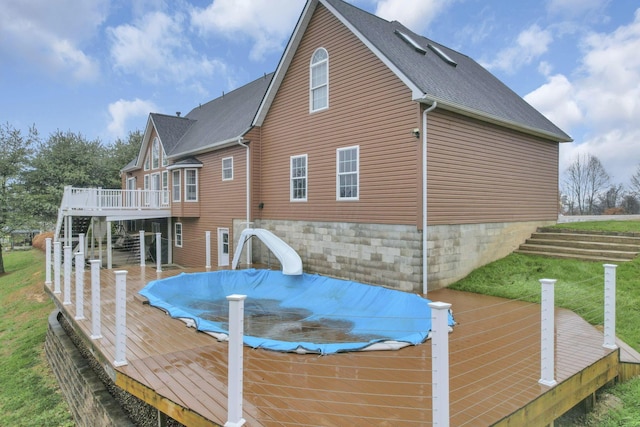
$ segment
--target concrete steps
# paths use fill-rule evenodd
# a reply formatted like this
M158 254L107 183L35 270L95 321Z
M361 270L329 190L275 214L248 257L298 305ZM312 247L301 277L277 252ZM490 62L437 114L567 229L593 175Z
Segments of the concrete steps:
M640 234L630 234L595 232L586 232L574 230L562 230L551 228L540 228L515 251L518 253L531 254L561 258L567 258L607 262L625 262L634 259L640 252Z

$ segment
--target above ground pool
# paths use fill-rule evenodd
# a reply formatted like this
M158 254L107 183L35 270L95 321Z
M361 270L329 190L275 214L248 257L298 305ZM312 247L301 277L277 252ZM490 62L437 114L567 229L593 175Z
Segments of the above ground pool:
M431 327L431 311L428 300L417 295L370 285L310 274L286 275L279 271L249 269L241 270L183 274L150 282L140 293L149 300L150 305L163 309L172 317L181 319L189 324L222 340L228 337L228 295L238 294L247 296L244 305L244 343L251 347L287 352L328 354L348 351L394 349L422 343L428 338ZM449 325L454 326L453 316L449 312Z

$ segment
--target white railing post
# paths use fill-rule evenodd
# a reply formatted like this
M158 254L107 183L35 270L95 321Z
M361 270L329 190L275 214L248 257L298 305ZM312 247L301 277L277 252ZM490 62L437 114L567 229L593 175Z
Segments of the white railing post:
M538 383L548 386L555 386L557 383L554 377L555 373L555 362L554 358L555 352L555 310L554 291L555 279L539 279L542 288L541 309L541 378Z
M616 318L616 271L617 265L611 264L604 264L605 271L604 276L604 340L603 347L610 349L617 349L618 347L615 342Z
M52 256L52 238L46 238L45 241L45 286L51 287L52 282L51 278Z
M156 236L156 272L158 273L162 272L162 268L161 266L162 262L161 257L161 251L162 247L161 238L161 233L157 231Z
M140 230L139 233L139 240L140 260L140 266L143 267L146 265L145 262L145 234L144 230Z
M54 283L54 294L61 294L60 279L61 255L61 242L54 242L53 247L54 245L54 259L53 263L54 279L53 277Z
M91 270L91 301L92 311L91 315L92 319L92 330L91 339L97 339L102 338L101 331L101 310L100 303L101 305L100 280L100 273L101 261L98 259L90 260Z
M75 255L75 293L76 311L75 320L84 320L84 298L83 300L84 292L84 256L82 252L77 252Z
M127 271L124 270L114 271L116 282L116 295L115 300L116 304L115 311L115 355L114 366L118 367L123 366L128 364L126 357L127 334L126 325L126 285Z
M244 301L247 295L240 295L234 294L227 296L229 307L229 332L228 355L228 419L224 427L241 427L246 421L242 417L243 387L243 344L244 322Z
M205 267L207 271L211 269L211 232L206 230L205 235L206 255L206 265Z
M84 264L86 250L85 245L85 234L83 233L79 233L78 237L79 241L78 248L78 252L82 254L82 264Z
M71 305L71 280L72 258L72 250L71 246L64 246L64 278L63 301L63 305Z
M449 426L450 407L449 398L449 334L448 315L451 304L442 302L430 302L429 306L431 309L431 316L432 366L432 411L433 415L432 425L436 427L444 427Z
M107 267L108 269L112 269L113 265L113 253L112 236L111 221L106 221L106 232L107 254Z

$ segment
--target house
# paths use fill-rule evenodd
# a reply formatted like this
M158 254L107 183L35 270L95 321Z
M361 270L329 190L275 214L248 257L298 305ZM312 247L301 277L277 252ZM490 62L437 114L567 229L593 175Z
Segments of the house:
M149 212L163 211L156 219L127 217L130 231L160 229L169 247L168 260L185 266L205 265L205 231L211 231L214 266L227 267L240 233L247 226L271 230L299 253L306 271L416 292L446 286L479 266L509 254L538 226L557 222L559 144L572 139L472 59L409 30L400 23L385 21L341 0L308 0L275 72L195 108L184 117L150 113L139 157L123 169L123 187L130 196L142 188L142 205ZM251 250L253 262L270 262L268 251L257 242ZM125 219L115 214L109 220Z

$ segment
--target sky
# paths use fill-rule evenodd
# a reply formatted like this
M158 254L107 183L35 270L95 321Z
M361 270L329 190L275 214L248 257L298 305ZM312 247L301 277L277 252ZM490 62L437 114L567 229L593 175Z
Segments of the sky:
M56 131L69 131L109 144L135 130L144 131L149 113L186 114L193 108L275 70L305 3L301 0L0 0L0 122L26 132L34 124L43 140ZM413 31L473 58L575 139L573 143L560 145L560 175L578 155L589 154L599 157L614 184L628 184L640 161L640 1L626 0L349 0L352 4L388 20L398 20Z

